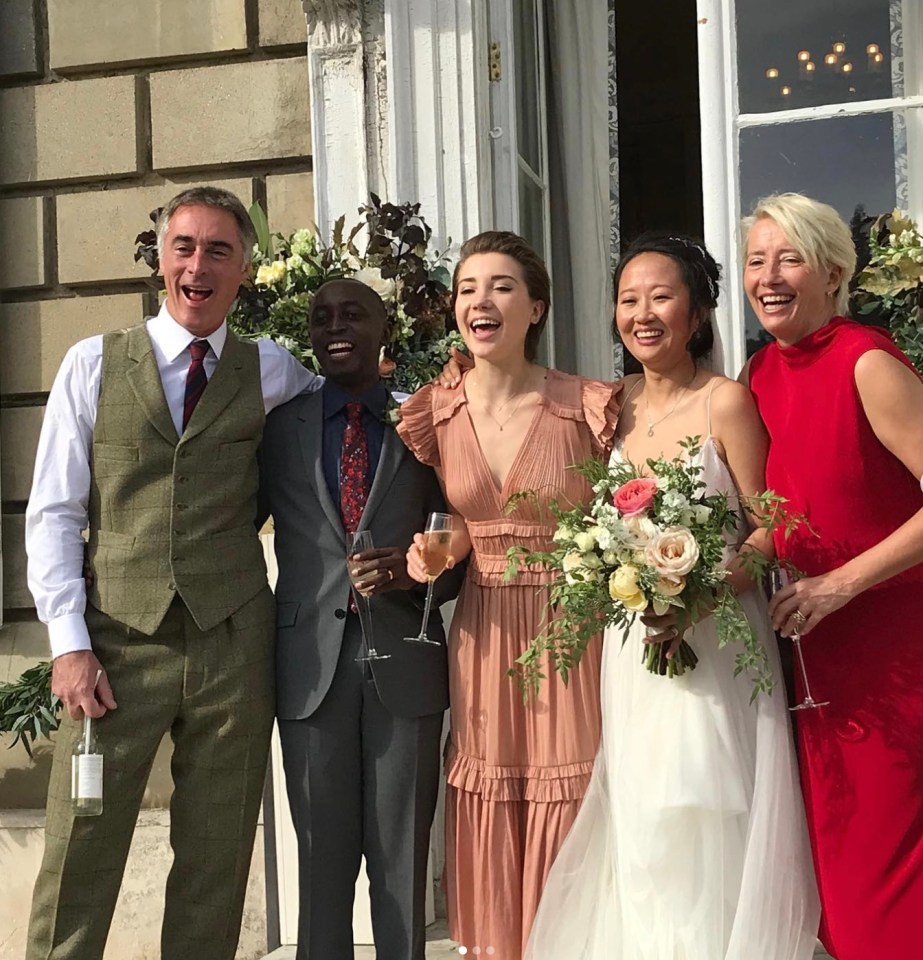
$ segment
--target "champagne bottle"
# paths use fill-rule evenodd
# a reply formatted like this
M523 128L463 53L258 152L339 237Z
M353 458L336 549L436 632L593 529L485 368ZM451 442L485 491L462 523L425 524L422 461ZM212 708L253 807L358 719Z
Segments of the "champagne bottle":
M75 746L72 758L72 799L75 816L96 816L103 813L103 755L97 744L92 718L85 714L84 719L83 735ZM97 677L98 681L102 671L98 671Z

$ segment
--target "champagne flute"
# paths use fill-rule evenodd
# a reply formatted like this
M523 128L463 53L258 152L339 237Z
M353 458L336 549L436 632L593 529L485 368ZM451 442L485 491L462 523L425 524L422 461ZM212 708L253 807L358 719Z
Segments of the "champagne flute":
M422 561L427 574L428 582L424 612L419 636L402 638L407 642L436 645L440 645L438 641L430 640L427 635L427 627L432 601L433 590L435 581L446 568L451 551L453 524L453 518L451 514L433 512L429 514L425 529L421 551Z
M797 711L820 708L829 705L829 701L817 702L812 697L802 651L800 631L797 625L791 635L795 659L798 664L803 684L804 694L804 700L790 708L791 711ZM791 579L785 570L778 568L773 568L770 573L773 593L790 583Z
M370 531L365 530L356 532L347 536L347 568L351 583L352 594L359 617L363 638L363 646L366 652L356 657L356 662L361 662L388 659L392 654L381 654L375 649L369 597L358 591L352 558L357 553L373 549L373 539Z

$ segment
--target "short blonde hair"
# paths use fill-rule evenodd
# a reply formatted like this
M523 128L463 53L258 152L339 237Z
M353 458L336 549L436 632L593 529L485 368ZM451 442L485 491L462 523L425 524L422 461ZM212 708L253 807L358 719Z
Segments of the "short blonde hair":
M757 221L766 218L774 220L806 263L814 270L828 270L839 267L843 274L834 295L837 314L846 315L849 302L849 284L855 272L857 257L850 229L834 207L800 194L791 192L767 196L759 200L749 216L742 220L742 248L745 262L749 233Z

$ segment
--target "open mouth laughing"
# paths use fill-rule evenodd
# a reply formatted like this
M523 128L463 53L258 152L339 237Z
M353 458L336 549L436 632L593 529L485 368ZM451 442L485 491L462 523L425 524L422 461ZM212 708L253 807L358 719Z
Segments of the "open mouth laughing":
M212 288L202 286L182 285L181 289L185 298L191 303L195 304L205 302L212 296L213 292Z
M342 340L333 342L327 345L325 349L327 354L331 359L336 360L344 359L350 355L356 347L352 341Z

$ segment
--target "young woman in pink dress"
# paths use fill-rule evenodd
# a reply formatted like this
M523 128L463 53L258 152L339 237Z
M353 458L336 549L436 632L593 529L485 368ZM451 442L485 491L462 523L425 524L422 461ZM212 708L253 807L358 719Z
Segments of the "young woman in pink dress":
M823 913L821 940L837 960L921 956L919 926L923 900L923 495L923 382L885 332L847 320L848 284L857 262L849 229L833 208L793 193L761 200L745 225L745 287L756 316L775 340L752 357L745 373L770 437L766 483L807 516L812 526L776 540L777 554L807 575L775 595L772 608L776 628L800 631L812 697L828 706L796 713L801 773Z
M547 572L529 569L510 581L504 579L507 549L514 545L547 549L556 526L547 503L588 500L590 492L584 480L567 467L591 455L608 456L617 415L619 386L567 375L535 363L536 349L550 307L550 282L543 261L518 235L490 231L465 242L454 277L452 298L458 327L475 363L453 390L430 384L403 404L398 432L416 456L439 471L448 502L459 518L453 546L456 560L470 551L469 565L448 638L451 729L447 752L447 845L446 888L451 936L471 955L519 960L547 873L574 819L589 782L600 733L599 682L600 643L592 644L566 687L555 674L544 681L538 694L523 702L521 689L506 673L541 628L547 612ZM418 551L410 550L408 571L425 581ZM534 490L538 498L507 508L511 494Z

